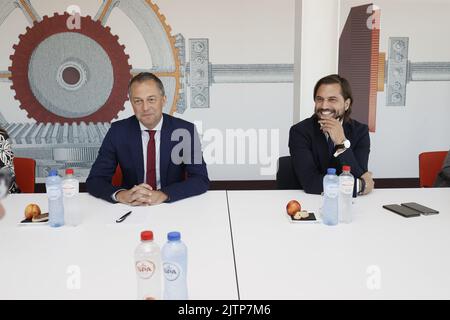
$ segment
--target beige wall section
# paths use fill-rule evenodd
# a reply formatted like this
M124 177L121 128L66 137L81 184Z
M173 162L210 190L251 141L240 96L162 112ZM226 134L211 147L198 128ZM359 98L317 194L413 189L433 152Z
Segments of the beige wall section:
M310 117L314 109L312 94L314 86L318 79L328 74L337 72L338 45L339 33L338 35L340 1L332 0L296 0L296 9L295 60L294 109L294 123L304 119ZM299 17L301 17L301 23L297 22Z

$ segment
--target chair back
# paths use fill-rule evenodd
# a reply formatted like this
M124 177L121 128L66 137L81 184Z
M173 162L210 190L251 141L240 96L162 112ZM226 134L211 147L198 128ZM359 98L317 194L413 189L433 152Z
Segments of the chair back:
M419 177L420 187L432 187L440 170L442 169L443 163L448 152L449 151L433 151L431 152L424 152L419 154Z
M30 158L14 157L13 161L16 178L16 182L18 186L22 193L34 193L35 189L35 172L36 164L35 160Z
M290 156L283 156L278 159L278 169L276 175L276 179L277 189L302 189L302 188L297 178L293 168L292 161Z

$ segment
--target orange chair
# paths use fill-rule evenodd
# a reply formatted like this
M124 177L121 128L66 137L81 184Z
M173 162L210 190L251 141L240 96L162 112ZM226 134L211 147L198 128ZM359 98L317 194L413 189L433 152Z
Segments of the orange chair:
M122 178L122 173L121 169L119 165L117 165L115 173L112 179L112 185L115 186L121 186L123 177Z
M28 158L14 157L13 161L16 178L16 182L18 186L22 193L34 193L35 187L35 173L36 163L34 159Z
M442 169L443 163L448 151L435 151L431 152L424 152L419 154L419 175L420 187L432 187L440 170Z

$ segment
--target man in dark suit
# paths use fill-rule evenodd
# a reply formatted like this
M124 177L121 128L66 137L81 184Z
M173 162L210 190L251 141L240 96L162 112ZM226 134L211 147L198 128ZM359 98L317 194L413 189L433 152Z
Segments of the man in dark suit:
M206 192L209 185L209 181L206 166L202 156L200 141L197 133L194 124L162 113L166 98L163 85L160 79L151 73L140 73L131 80L129 86L129 96L135 115L127 119L112 123L111 127L106 135L86 182L89 193L110 202L118 202L133 205L155 205L164 202L172 202ZM114 187L111 182L116 169L119 164L123 175L123 181L121 187Z
M367 194L374 188L372 173L368 171L368 160L370 149L370 142L368 126L350 118L351 108L353 100L350 86L347 80L337 75L329 75L319 80L315 86L314 91L315 111L313 116L298 123L291 127L289 137L289 146L293 167L297 178L306 193L320 194L323 190L323 178L329 168L336 168L339 175L343 165L351 165L351 172L356 179L356 191L360 194Z

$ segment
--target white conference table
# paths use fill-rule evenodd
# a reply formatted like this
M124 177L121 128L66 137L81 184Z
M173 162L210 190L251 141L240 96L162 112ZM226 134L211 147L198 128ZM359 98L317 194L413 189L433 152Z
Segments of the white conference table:
M241 299L426 299L450 299L450 188L435 189L377 189L371 194L357 198L354 207L356 213L352 223L329 226L321 224L294 224L289 222L285 210L287 202L292 199L298 199L304 209L317 213L321 203L321 196L308 195L301 191L229 191L228 196L232 227L238 282ZM403 202L417 202L440 211L439 215L406 218L381 208L385 204L399 204Z
M0 222L0 299L137 299L136 277L134 266L134 251L140 240L140 231L145 230L153 230L156 240L160 246L165 242L167 233L174 230L181 231L183 241L188 245L188 287L190 299L238 299L226 195L226 191L212 191L205 194L170 204L164 204L153 207L131 207L120 204L113 205L86 194L80 194L79 206L83 214L83 223L77 227L63 226L59 228L52 228L48 226L18 226L18 222L23 219L25 205L29 203L37 203L45 213L48 207L46 194L30 194L10 195L2 201L7 213ZM134 211L124 222L117 224L115 220L129 210Z

